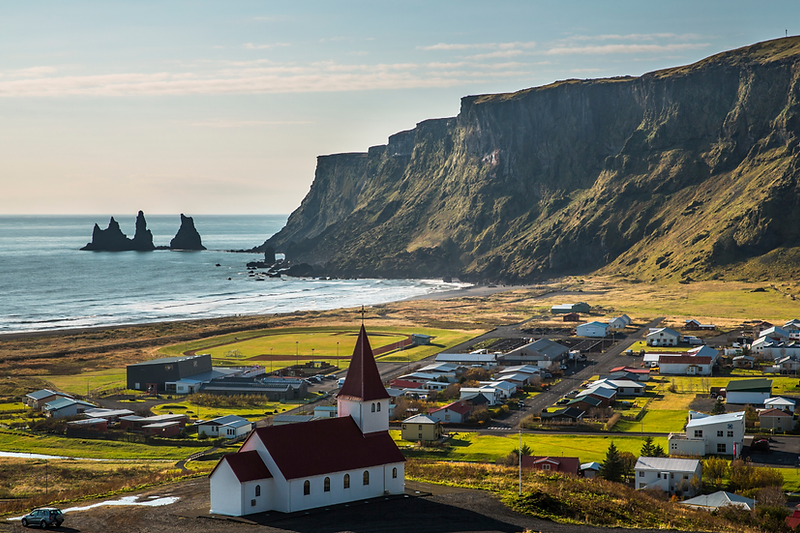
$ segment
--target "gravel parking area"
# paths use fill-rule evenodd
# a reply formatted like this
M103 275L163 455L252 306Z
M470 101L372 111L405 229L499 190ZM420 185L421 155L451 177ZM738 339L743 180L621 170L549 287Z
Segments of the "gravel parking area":
M399 532L429 533L486 532L521 532L526 530L551 533L602 533L631 530L560 524L521 515L510 511L488 492L407 482L407 496L374 500L290 515L271 513L240 518L214 517L208 514L209 502L208 479L199 479L141 492L137 501L146 502L157 498L180 497L176 503L159 507L137 506L101 506L86 510L66 513L64 526L53 530L65 532L87 532L110 531L130 533L202 533L219 531L280 533ZM0 531L24 531L19 522L2 521ZM97 502L81 502L81 506ZM637 530L649 533L657 530Z

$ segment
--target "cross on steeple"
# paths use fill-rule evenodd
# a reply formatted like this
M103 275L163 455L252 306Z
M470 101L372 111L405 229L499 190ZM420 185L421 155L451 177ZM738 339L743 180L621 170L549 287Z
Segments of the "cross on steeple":
M362 323L362 327L363 326L365 322L365 319L366 311L364 306L363 303L360 311Z

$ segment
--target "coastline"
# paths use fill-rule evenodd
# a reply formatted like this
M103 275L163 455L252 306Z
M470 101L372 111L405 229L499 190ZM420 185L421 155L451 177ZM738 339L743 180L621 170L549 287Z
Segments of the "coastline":
M35 331L0 333L0 341L88 334L110 330L127 329L141 327L151 327L167 323L196 323L205 322L210 324L218 323L235 318L250 320L261 318L289 317L306 311L296 311L284 313L247 314L208 318L183 318L172 320L162 320L150 322L143 322L89 326L72 328L54 329ZM439 301L469 297L483 297L506 291L531 288L536 285L473 285L446 291L435 292L398 300L394 302L406 302L419 300L434 301ZM348 309L348 306L335 309Z

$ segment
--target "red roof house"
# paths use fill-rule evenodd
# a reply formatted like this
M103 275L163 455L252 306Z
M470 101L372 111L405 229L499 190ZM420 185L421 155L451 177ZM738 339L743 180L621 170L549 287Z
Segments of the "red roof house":
M429 417L442 423L466 423L472 413L474 406L465 401L459 400L438 408L432 409L427 412Z
M580 469L580 459L576 457L561 457L539 456L522 456L522 469L550 471L572 474L578 476Z

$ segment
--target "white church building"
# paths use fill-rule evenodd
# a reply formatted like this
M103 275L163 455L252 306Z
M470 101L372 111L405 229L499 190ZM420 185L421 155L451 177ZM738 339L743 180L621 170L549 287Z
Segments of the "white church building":
M388 433L389 421L389 395L383 386L365 330L362 325L345 382L338 395L338 417L293 424L260 428L253 431L238 452L224 456L210 475L211 513L236 516L272 511L288 513L404 492L404 457Z

